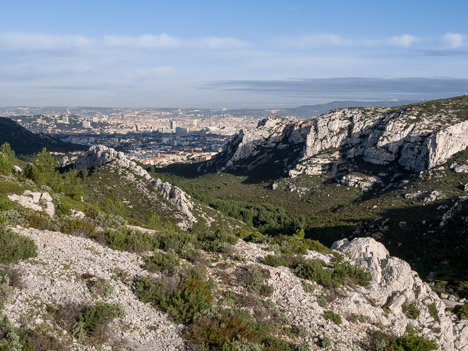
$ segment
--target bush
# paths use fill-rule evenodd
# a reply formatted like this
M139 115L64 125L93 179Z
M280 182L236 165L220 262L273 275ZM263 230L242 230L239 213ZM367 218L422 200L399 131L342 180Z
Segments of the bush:
M247 341L247 343L258 343L260 338L258 332L249 324L235 316L225 313L219 317L201 318L196 320L188 329L186 333L186 336L191 344L196 345L202 345L206 347L210 350L235 350L229 347L229 345L233 346L232 342L241 341Z
M416 319L418 318L420 314L420 310L419 309L413 301L410 305L406 303L402 305L402 310L406 317L412 319Z
M13 326L5 315L0 314L0 350L11 351L22 351L22 346L20 343L20 338Z
M89 281L88 286L89 290L94 297L100 296L99 297L107 298L113 293L114 289L112 285L111 285L109 281L103 278L98 278L98 279L91 281Z
M428 310L430 315L433 319L438 321L439 319L438 315L438 311L437 307L435 303L433 303L428 306Z
M8 301L13 290L11 286L9 276L5 274L0 274L0 312L4 307L4 306Z
M464 304L463 306L459 305L457 306L453 309L453 313L455 313L459 319L468 319L468 304Z
M135 289L138 297L144 302L148 302L157 307L167 312L176 323L188 324L192 322L196 314L202 311L210 308L213 300L213 296L207 282L190 277L185 277L177 287L171 287L169 283L175 280L168 281L154 282L148 278L142 278L136 282Z
M340 315L333 312L334 311L329 310L327 311L325 311L323 315L324 318L333 322L338 325L342 324L342 319Z
M116 318L122 318L125 314L123 308L117 304L109 304L101 303L87 309L79 314L73 326L72 335L80 341L84 340L87 337L92 337L96 338L100 336L111 321Z
M215 231L204 231L198 234L198 240L204 249L208 251L217 252L222 252L225 248L230 246L236 244L238 238L232 233L228 231L219 229Z
M271 254L264 257L264 263L273 267L286 266L288 265L288 261L286 256L284 255L271 255Z
M12 232L6 230L0 226L0 263L15 263L21 260L32 258L37 256L37 249L35 243L30 239Z
M371 274L367 270L360 266L351 264L349 261L339 260L334 266L333 273L332 282L333 286L337 287L349 280L359 285L364 286L368 286L372 279Z
M180 264L180 260L178 256L171 251L167 253L156 252L151 256L145 258L145 269L151 272L160 271L167 271L172 275L176 272L177 268Z
M313 294L315 290L315 286L309 283L305 282L303 282L302 285L304 291L308 293Z
M327 348L331 346L331 340L326 336L324 336L322 340L320 342L320 346L323 348Z
M93 237L96 229L94 225L88 221L84 220L76 219L67 219L62 222L60 229L61 232L64 233L78 236Z
M300 278L305 279L312 280L322 285L330 285L332 278L332 271L325 268L325 264L323 261L319 260L310 259L300 264L296 267L296 272Z
M412 333L408 333L399 338L396 337L378 330L373 332L370 337L371 342L369 346L374 350L379 351L385 351L389 350L396 351L431 351L437 349L437 344L433 341L428 340L420 336L418 336Z
M265 280L269 278L270 273L267 269L263 269L255 265L251 265L253 266L243 267L236 271L236 275L237 281L251 292L259 294L263 296L270 296L273 292L273 287L265 283Z
M15 159L15 154L13 150L11 150L10 145L6 142L0 146L0 173L2 173L5 175L10 175L12 171L13 165L13 163Z

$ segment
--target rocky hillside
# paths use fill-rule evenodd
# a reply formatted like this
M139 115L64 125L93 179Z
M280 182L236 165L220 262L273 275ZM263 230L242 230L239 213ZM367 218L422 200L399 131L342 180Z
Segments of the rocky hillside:
M111 198L127 203L131 209L135 208L137 217L145 216L150 217L153 212L157 212L160 217L165 220L169 219L176 222L178 226L184 229L191 229L194 225L211 227L211 223L215 222L214 216L218 225L224 222L219 213L196 201L179 188L167 182L152 178L147 171L128 158L122 153L102 145L91 146L88 151L77 158L72 167L78 170L87 169L90 174L85 185L88 194L98 201Z
M370 166L375 165L385 166L388 171L405 171L414 173L433 168L445 162L454 154L465 149L468 145L468 95L454 98L432 101L394 108L347 108L335 110L310 120L296 121L274 117L261 121L256 129L240 132L225 148L223 152L200 168L201 170L228 171L251 174L266 174L271 177L304 174L325 174L333 177L349 173L358 169L356 161L361 160Z
M12 149L18 154L22 154L29 155L36 154L45 147L50 151L65 152L85 150L86 146L67 143L45 134L37 134L33 133L21 126L15 121L8 118L0 117L0 144L7 142L11 145Z

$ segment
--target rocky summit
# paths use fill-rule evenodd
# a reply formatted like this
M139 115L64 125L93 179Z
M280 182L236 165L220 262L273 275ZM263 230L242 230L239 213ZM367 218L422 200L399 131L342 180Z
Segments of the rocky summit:
M310 120L292 121L285 118L271 117L260 122L256 129L241 132L227 144L223 152L201 167L200 170L230 171L255 174L270 170L273 176L295 176L299 174L324 174L332 176L350 172L357 168L354 161L358 159L368 164L390 166L395 169L414 173L433 168L447 161L450 157L468 146L468 95L455 98L426 102L395 108L346 108L334 110Z

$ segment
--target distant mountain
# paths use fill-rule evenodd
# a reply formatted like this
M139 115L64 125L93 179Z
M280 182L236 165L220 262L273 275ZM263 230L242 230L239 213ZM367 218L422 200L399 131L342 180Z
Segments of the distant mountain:
M18 154L35 154L41 151L45 146L48 151L65 152L81 150L87 150L86 146L68 143L66 143L60 140L45 134L35 134L21 126L17 122L7 118L0 117L0 144L7 142L10 144L12 149Z
M339 108L352 107L386 107L399 106L409 104L417 102L413 100L405 100L403 101L335 101L323 104L309 105L305 105L294 108L288 108L280 110L279 115L293 116L301 118L308 118L326 113L330 110Z

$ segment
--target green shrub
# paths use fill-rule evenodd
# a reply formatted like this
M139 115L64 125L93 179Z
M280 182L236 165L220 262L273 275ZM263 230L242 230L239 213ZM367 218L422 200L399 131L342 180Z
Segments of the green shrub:
M202 345L206 347L210 350L234 350L232 342L241 341L247 342L246 345L259 343L260 338L258 332L253 328L251 324L244 321L235 316L226 313L219 317L203 318L198 319L192 324L191 324L186 333L186 336L190 343L194 345ZM251 350L253 347L249 346Z
M286 256L284 255L268 255L264 257L264 263L273 267L286 266L288 265L288 261Z
M468 319L468 304L464 304L463 306L461 305L456 306L453 310L453 311L457 316L460 319Z
M327 348L331 346L331 340L326 336L324 336L322 340L320 342L320 346L323 348Z
M333 322L338 325L342 324L342 319L340 315L330 310L326 311L325 311L323 315L324 318Z
M103 278L98 278L98 279L91 281L89 281L88 286L89 289L91 293L94 297L101 297L106 298L110 296L113 293L114 289L113 287L109 281Z
M96 337L96 334L103 330L114 318L122 318L125 314L123 308L117 304L111 304L101 303L87 309L79 314L73 326L72 334L77 339L81 341L87 337Z
M171 275L175 273L178 266L180 266L180 259L176 254L171 251L167 253L159 252L154 252L153 256L145 257L145 269L151 272L160 271L167 271L171 273Z
M431 317L435 320L439 320L438 314L438 310L436 305L437 304L433 303L428 306L428 310Z
M304 291L308 293L313 294L315 290L315 286L309 283L305 282L303 282L302 285Z
M434 341L426 339L420 336L414 335L405 335L396 340L396 344L395 351L431 351L437 349L437 345Z
M257 293L263 296L270 296L273 292L273 287L265 283L265 280L269 278L270 272L266 269L262 269L260 266L254 265L250 266L244 267L236 271L236 276L238 283L247 288L250 292Z
M337 287L349 280L359 285L364 286L368 286L372 279L371 274L364 268L358 265L353 265L348 261L340 260L335 265L333 271L332 282L333 286Z
M21 260L32 258L37 256L36 246L34 242L30 239L7 230L0 225L0 264L5 263L15 263Z
M12 292L13 292L13 289L10 283L10 279L8 275L0 273L0 312L4 307L5 305L8 301Z
M12 209L13 208L13 204L12 201L10 201L6 195L0 194L0 211L8 211Z
M304 262L300 264L296 267L296 272L300 278L305 279L312 280L322 285L330 285L332 280L332 271L325 268L325 263L320 260L309 259Z
M64 233L78 236L93 237L96 229L94 225L90 222L85 220L77 219L67 219L62 222L60 229L61 232Z
M231 232L224 230L219 229L213 232L208 230L198 233L198 240L204 249L208 251L217 252L222 252L225 248L233 245L237 243L238 238Z
M370 336L370 346L373 350L380 351L385 351L389 350L396 351L431 351L437 349L437 344L433 341L428 340L420 336L416 335L412 333L407 333L399 338L389 334L387 334L379 330L372 332Z
M170 289L169 282L155 282L146 277L138 280L135 285L135 289L138 297L144 302L148 302L157 307L167 312L176 323L181 323L188 324L192 322L196 314L202 311L210 308L213 300L213 296L208 284L206 282L190 277L185 277L177 287Z
M0 314L0 350L9 351L22 351L22 346L20 342L20 338L18 334L15 329L6 316Z
M412 303L408 304L406 303L402 305L402 310L406 317L412 319L416 319L418 318L420 314L420 310L419 309L413 301Z
M11 150L9 143L6 142L0 146L0 173L2 173L5 175L10 175L12 172L13 165L15 158L15 154L13 150Z

